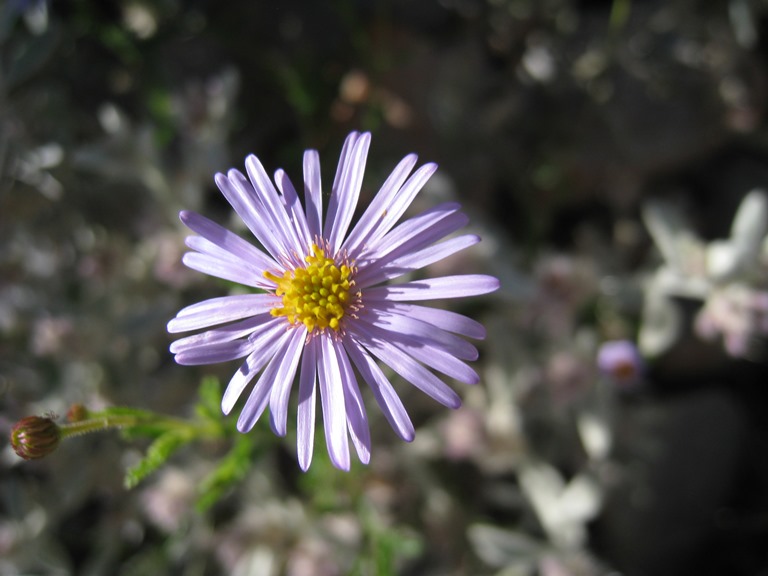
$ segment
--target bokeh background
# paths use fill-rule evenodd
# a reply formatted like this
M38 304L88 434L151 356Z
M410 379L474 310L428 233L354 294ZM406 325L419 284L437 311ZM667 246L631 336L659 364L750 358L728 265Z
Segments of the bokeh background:
M411 151L441 167L417 200L417 210L448 199L462 201L484 243L433 268L432 273L483 272L503 280L498 294L445 305L479 319L489 330L477 366L483 380L478 387L457 386L465 406L452 413L396 380L418 431L413 444L400 443L369 398L373 460L344 474L330 466L320 434L311 470L303 475L295 462L295 438L275 439L264 421L255 430L258 446L245 479L204 512L195 507L198 485L228 450L227 442L188 446L133 490L123 487L123 475L147 446L112 432L68 440L46 460L22 462L4 440L0 454L0 575L372 575L565 576L768 575L768 399L765 364L768 206L757 190L768 185L768 4L762 0L458 0L222 2L203 0L7 0L0 6L0 427L5 438L14 422L30 414L64 415L74 402L90 407L133 406L184 417L192 414L203 375L227 379L236 366L179 367L169 355L165 323L183 306L233 288L180 266L185 234L176 215L186 207L237 229L239 225L213 185L213 176L256 152L268 170L283 168L300 183L302 150L319 149L326 183L332 178L343 138L355 128L374 132L362 197L370 198L400 158ZM639 346L639 355L600 356L615 341Z

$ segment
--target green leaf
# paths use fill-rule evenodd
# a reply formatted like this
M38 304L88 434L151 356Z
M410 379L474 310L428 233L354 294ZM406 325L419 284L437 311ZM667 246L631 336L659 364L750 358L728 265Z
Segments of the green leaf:
M217 422L222 421L221 406L221 400L222 396L220 380L214 376L207 376L202 379L198 392L199 400L195 408L196 413L200 418Z
M200 487L199 494L196 504L198 511L204 512L223 497L226 491L245 477L251 467L251 457L255 447L252 434L240 434L235 437L234 443L230 451L219 463L215 470L203 480Z
M136 486L147 476L159 468L174 453L182 446L190 441L191 437L187 434L182 434L177 431L171 431L163 434L156 439L149 447L144 458L137 464L127 471L124 480L125 487L130 489Z

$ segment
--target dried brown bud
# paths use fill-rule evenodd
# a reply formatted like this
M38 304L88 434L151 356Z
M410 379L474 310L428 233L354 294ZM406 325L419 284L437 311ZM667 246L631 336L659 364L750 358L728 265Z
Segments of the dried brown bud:
M30 416L17 422L11 430L11 443L14 450L20 457L29 460L45 457L56 449L61 439L61 432L59 427L50 417Z
M77 403L71 405L67 412L66 417L67 422L79 422L87 419L89 415L87 408L81 404Z

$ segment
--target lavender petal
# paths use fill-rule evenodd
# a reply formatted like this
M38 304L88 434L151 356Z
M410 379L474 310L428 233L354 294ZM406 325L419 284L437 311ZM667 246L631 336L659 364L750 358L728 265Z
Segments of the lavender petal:
M282 261L287 253L280 239L282 237L269 227L263 216L264 212L263 204L248 180L237 170L231 169L227 175L219 174L215 175L215 181L219 189L230 204L246 225L251 232L275 261Z
M316 411L317 377L318 362L317 358L318 338L311 338L306 344L301 361L299 381L299 393L297 423L297 452L299 464L302 470L306 471L310 466L313 454Z
M339 364L332 344L328 336L320 335L319 374L320 391L324 423L325 435L329 455L334 466L342 470L349 470L350 464L350 458L347 433L347 422L345 410L345 402Z
M366 412L365 408L355 375L345 350L341 342L332 341L333 347L335 347L341 373L341 381L344 387L345 405L348 429L360 461L364 464L369 464L371 452L371 441Z
M311 241L322 234L322 192L320 166L318 153L314 150L307 150L304 155L303 165L305 197L307 225Z
M377 309L376 311L369 311L360 315L360 321L368 323L372 327L390 332L394 336L434 348L438 348L455 357L466 360L476 360L478 356L478 351L472 344L459 337L420 320L397 312Z
M273 432L279 436L285 436L287 432L287 424L288 402L294 378L303 349L303 343L308 330L302 326L293 330L287 347L276 375L270 396L270 422Z
M367 268L355 279L359 288L363 288L380 283L387 280L395 278L412 271L420 269L443 259L478 243L481 239L476 235L463 235L417 251L409 253L383 264L382 266L371 266Z
M239 236L201 215L190 211L182 211L179 218L188 228L235 257L262 271L272 269L276 266L276 262L257 248ZM190 245L190 248L203 252L200 248Z
M328 242L332 253L337 253L351 222L359 197L371 137L369 133L363 133L356 138L350 150L349 154L345 156L341 176L334 185L329 203L324 235Z
M292 333L288 332L281 337L275 347L272 357L256 383L248 398L238 419L236 426L239 431L244 433L250 431L262 415L269 401L270 393L283 366L287 350L291 343Z
M358 343L367 349L406 380L440 403L450 408L458 408L461 404L460 398L449 386L407 354L385 340L379 338L364 329L362 325L355 325L353 336Z
M177 313L176 317L169 321L166 329L171 333L176 333L200 329L258 315L268 311L275 304L275 296L271 294L246 294L213 298L185 307Z
M207 346L185 350L176 354L174 358L178 364L187 366L204 365L225 362L244 357L250 354L253 350L253 346L248 340L240 340L236 341L218 343Z
M303 254L308 254L311 240L304 211L295 189L287 174L281 169L276 171L275 176L275 182L282 195L285 208L288 213L295 234L299 240L303 250Z
M182 260L183 264L189 268L193 269L208 275L255 288L259 288L265 284L264 279L257 271L251 269L242 262L237 262L214 257L196 252L188 252L183 255Z
M367 300L375 301L380 300L407 301L430 300L448 298L459 298L480 295L492 292L499 288L499 282L497 278L491 276L475 274L448 276L421 280L389 286L380 286L368 289L365 294Z
M371 202L341 247L354 259L358 256L360 247L367 243L371 232L385 215L394 195L398 192L418 160L416 154L409 154L401 160L389 176Z
M427 181L437 169L437 165L433 163L427 163L416 170L408 179L393 198L392 203L387 207L386 214L379 220L369 236L369 244L376 244L398 221Z
M225 415L230 413L245 388L250 382L274 356L277 349L288 336L282 329L274 329L262 334L254 345L253 351L230 380L223 395L221 405L222 411Z
M170 346L170 352L176 354L191 349L203 347L214 344L232 341L247 336L263 326L273 317L268 313L263 313L255 316L201 333L181 338L174 341Z
M412 441L415 436L415 431L412 423L402 402L391 384L377 364L363 348L350 339L345 339L345 349L371 390L379 406L390 425L400 438L408 442Z
M439 371L446 375L466 384L476 384L480 381L477 373L465 363L460 360L442 344L435 344L433 340L417 336L395 329L390 329L377 324L365 327L369 334L376 340L387 342L429 367Z
M291 225L285 207L279 197L276 189L258 158L251 154L246 159L245 163L247 172L252 184L259 195L266 212L267 217L276 231L280 231L279 237L288 255L302 252L302 246Z
M378 306L398 314L422 321L441 329L468 337L481 340L486 337L486 331L482 324L470 318L452 311L406 303L396 302L379 302Z
M234 268L241 277L247 277L249 282L255 287L262 289L273 289L275 284L264 276L264 271L268 269L273 270L279 266L273 262L269 268L261 268L255 265L255 262L249 259L245 260L223 249L206 239L200 236L188 236L185 241L188 247L194 250L208 260L221 262L220 269L225 265L230 268ZM198 262L197 266L205 265Z

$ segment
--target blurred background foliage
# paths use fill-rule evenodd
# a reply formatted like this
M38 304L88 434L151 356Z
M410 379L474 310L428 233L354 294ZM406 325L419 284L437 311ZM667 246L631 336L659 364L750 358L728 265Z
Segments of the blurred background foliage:
M472 252L435 266L435 272L485 271L502 278L502 292L458 309L485 322L480 387L460 389L466 405L450 414L401 383L398 387L417 427L416 441L402 445L375 410L370 410L374 449L371 464L346 474L333 469L320 445L309 473L300 473L294 457L295 438L277 439L260 423L248 440L211 442L181 449L133 490L123 488L124 471L137 465L146 446L109 433L67 442L45 461L21 462L5 444L0 455L0 574L49 575L504 575L756 575L768 572L768 477L764 339L767 321L766 202L759 192L741 203L750 190L767 185L768 4L761 0L500 0L212 2L205 0L7 0L0 6L0 426L5 436L15 421L29 414L65 414L73 402L95 411L122 404L185 417L194 412L203 375L226 380L233 367L182 368L171 362L165 324L182 305L237 289L184 269L180 208L199 210L235 228L239 226L213 184L213 173L240 166L249 153L299 179L304 148L320 149L325 182L332 178L342 140L351 129L372 130L374 137L363 193L369 199L401 156L412 151L441 166L417 202L420 208L448 198L461 200L485 242ZM643 357L596 362L604 341L640 342ZM196 507L205 478L222 499ZM219 462L239 484L210 484Z

